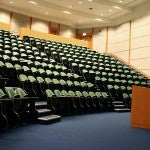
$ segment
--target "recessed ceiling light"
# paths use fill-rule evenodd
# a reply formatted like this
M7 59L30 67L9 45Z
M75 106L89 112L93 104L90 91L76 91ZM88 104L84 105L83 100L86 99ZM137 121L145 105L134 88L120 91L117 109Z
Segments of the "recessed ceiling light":
M101 21L102 23L103 20L98 18L94 20Z
M33 1L27 1L32 4L37 5L37 3Z
M74 6L70 5L69 8L72 8Z
M124 2L122 1L124 0L119 0L120 3Z
M68 11L61 11L66 14L72 14Z
M47 14L49 14L49 12L44 13Z
M117 9L121 9L121 8L117 6L112 6Z
M112 10L109 10L109 12L112 12Z
M88 0L89 2L93 2L93 0Z
M80 1L77 3L82 4L82 2Z
M105 14L102 14L104 13L100 14L102 16Z
M13 1L8 2L11 4L13 4Z

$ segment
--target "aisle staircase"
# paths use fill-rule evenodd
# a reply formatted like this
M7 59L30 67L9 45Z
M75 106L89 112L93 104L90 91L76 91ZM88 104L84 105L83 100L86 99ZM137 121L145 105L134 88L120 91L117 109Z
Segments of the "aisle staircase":
M41 101L39 101L35 103L36 109L37 110L39 115L37 121L35 122L42 124L49 124L60 121L61 120L61 116L57 115L51 114L51 110L49 109L47 109L47 102Z
M123 101L113 101L114 109L114 111L119 112L130 112L130 109L126 107Z

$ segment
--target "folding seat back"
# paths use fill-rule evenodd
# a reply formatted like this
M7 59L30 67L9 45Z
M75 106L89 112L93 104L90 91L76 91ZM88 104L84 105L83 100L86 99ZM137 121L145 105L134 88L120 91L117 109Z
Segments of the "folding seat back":
M45 81L47 85L52 84L54 82L49 78L45 78Z
M68 93L70 97L76 97L76 95L74 91L69 90Z
M24 98L28 96L28 95L24 90L20 88L16 88L15 90L16 94L20 96L20 98Z
M62 97L62 95L60 91L61 90L56 90L58 89L54 90L54 95L55 93L56 97Z
M96 97L95 93L93 91L89 91L89 94L91 98L92 98Z
M0 91L0 99L7 98L8 98L8 95L5 94L1 88Z
M9 98L13 99L16 98L20 98L19 94L15 93L15 89L14 91L13 87L5 87L5 90L9 97Z
M98 98L103 98L103 97L101 93L102 92L95 92L95 94L97 97Z
M69 95L67 91L66 90L62 90L61 93L62 96L65 97L69 97Z
M49 98L55 97L55 95L52 90L48 89L45 90L47 91L45 91L48 99Z

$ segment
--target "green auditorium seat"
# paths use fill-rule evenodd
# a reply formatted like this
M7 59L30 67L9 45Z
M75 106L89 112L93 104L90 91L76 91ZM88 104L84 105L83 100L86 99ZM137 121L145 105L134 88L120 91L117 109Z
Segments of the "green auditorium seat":
M21 97L15 92L15 90L11 87L5 87L5 90L11 100L12 98L14 103L14 108L16 112L20 112L20 103L21 103L19 98Z
M43 68L39 68L38 71L40 75L40 76L44 77L46 74L45 70Z
M64 72L60 72L60 76L61 78L66 80L67 78L68 80L68 77L66 73Z
M14 109L14 103L9 97L8 99L8 95L5 94L1 88L0 91L0 96L1 110L2 114L4 114L6 119L7 119L6 125L3 125L6 127L8 124L9 126L16 125L18 123L20 118L18 114Z
M61 100L62 104L63 108L62 106L63 110L63 113L67 114L73 111L75 111L76 107L72 98L66 90L62 90L61 92L62 98Z
M53 113L56 113L56 109L58 109L57 104L57 98L53 91L49 89L46 89L45 94L46 92L47 100L47 107L51 110L52 110Z
M84 106L88 108L87 109L88 111L92 111L91 104L91 98L88 92L87 91L83 91L82 93L84 97L85 102Z
M73 82L69 80L66 81L66 82L68 86L68 90L69 88L71 90L73 87Z
M18 88L15 89L15 92L19 95L21 100L20 107L20 115L23 119L23 121L28 121L29 119L36 120L38 116L38 113L35 107L35 101L39 98L35 97L29 97L27 93L23 89L18 87Z
M127 106L129 108L131 108L131 98L129 94L125 93L123 93L122 96L123 96L123 100L126 107Z
M89 91L89 96L91 97L90 104L91 107L93 111L96 111L101 110L101 106L99 102L99 100L96 95L93 91Z
M59 81L61 86L64 88L68 85L67 84L65 80L61 79Z
M35 67L31 67L30 69L32 73L32 75L37 76L38 76L38 72L39 73L37 68Z
M55 104L56 112L57 112L61 114L65 113L64 112L63 104L64 100L64 96L63 98L61 91L57 89L56 90L55 88L54 93L56 97L56 106Z
M54 65L50 63L51 64L48 64L49 69L53 71L55 67Z
M106 92L101 92L102 97L103 97L102 101L102 105L104 110L113 110L114 107L113 106L112 102L114 101L114 97L113 97Z
M81 99L80 100L81 96L76 94L79 92L80 91L76 91L76 93L74 91L70 90L68 92L69 96L71 99L70 103L69 101L70 105L70 109L74 109L73 112L75 110L79 112L79 113L83 112L83 107Z
M50 70L46 70L46 74L48 78L49 76L51 78L53 76L53 72Z
M57 78L53 78L52 81L53 82L52 87L54 89L58 89L56 88L60 89L60 83L58 79Z
M58 79L60 76L59 72L57 71L53 71L53 77Z

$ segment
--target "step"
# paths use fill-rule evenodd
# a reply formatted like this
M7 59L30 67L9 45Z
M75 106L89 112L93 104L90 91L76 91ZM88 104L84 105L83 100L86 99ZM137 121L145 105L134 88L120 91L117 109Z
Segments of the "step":
M123 104L115 104L114 107L117 108L124 108L127 107Z
M53 114L49 115L40 117L39 116L37 122L43 124L48 124L60 121L61 120L61 116L57 115L54 115Z
M119 112L130 112L130 109L128 108L115 108L114 111Z
M115 105L120 105L125 103L122 101L113 101L114 106Z
M51 113L51 110L49 109L37 109L39 116L42 116L47 115Z
M47 102L39 101L40 102L35 102L35 105L37 109L44 108L48 107L47 106Z

